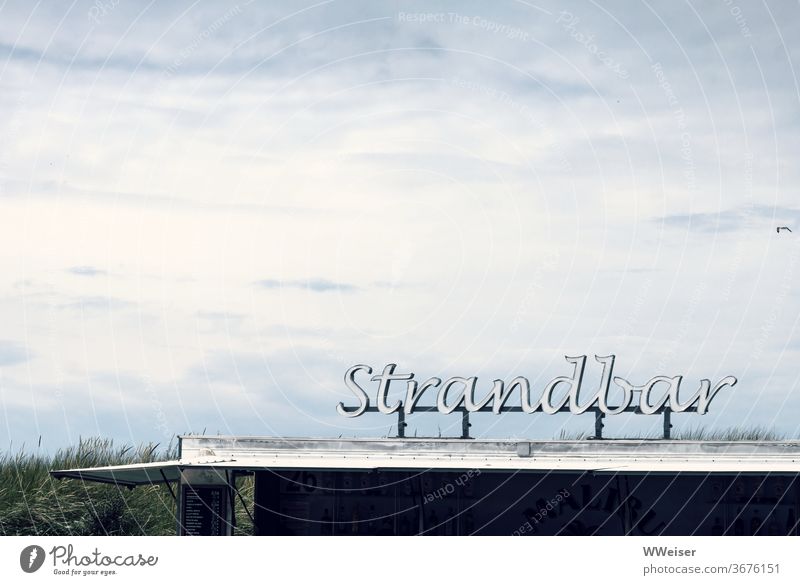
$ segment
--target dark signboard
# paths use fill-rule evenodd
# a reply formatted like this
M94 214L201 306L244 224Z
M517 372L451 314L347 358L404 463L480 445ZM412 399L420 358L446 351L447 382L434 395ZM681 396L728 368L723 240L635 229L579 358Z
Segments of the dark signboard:
M184 483L181 487L181 535L214 536L226 535L228 526L228 507L229 503L227 486L222 485L208 486L196 486Z
M478 470L439 472L369 472L265 471L256 473L256 533L288 535L464 535L778 535L797 534L800 483L796 476L748 475L540 473L482 472Z

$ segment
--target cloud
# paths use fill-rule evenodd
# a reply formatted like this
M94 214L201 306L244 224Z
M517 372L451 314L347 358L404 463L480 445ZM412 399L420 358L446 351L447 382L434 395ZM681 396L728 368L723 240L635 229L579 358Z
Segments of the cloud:
M307 290L311 292L322 293L335 291L338 292L348 293L357 291L360 288L355 285L347 283L336 282L321 278L315 278L304 280L295 280L283 281L272 279L259 280L255 284L261 288L268 289L277 289L286 288Z
M232 313L220 311L209 311L201 310L196 313L198 318L214 321L236 321L238 322L244 319L247 315L236 313Z
M59 305L59 308L85 311L102 310L116 310L126 308L132 305L130 302L117 298L105 296L86 296L79 297Z
M0 366L11 366L26 362L31 358L31 353L29 349L12 341L4 340L0 340Z
M691 230L706 233L731 232L744 230L756 227L754 221L758 220L759 225L764 223L764 220L769 220L775 225L772 227L785 226L793 227L800 222L800 210L786 207L773 207L761 205L753 205L724 210L716 212L704 212L668 215L657 218L655 222L664 224L669 227L685 228Z
M104 275L108 274L106 270L100 269L90 266L74 266L67 269L67 273L68 272L74 275L92 277L97 276Z
M197 325L199 333L224 334L229 334L234 331L238 333L247 320L247 315L239 313L231 313L223 311L207 310L200 310L195 313L198 322Z

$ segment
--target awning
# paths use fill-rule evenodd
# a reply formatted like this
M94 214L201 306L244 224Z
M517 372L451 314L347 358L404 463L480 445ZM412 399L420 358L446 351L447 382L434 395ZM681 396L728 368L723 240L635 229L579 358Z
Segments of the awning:
M220 459L203 459L199 460L177 460L146 463L50 471L51 476L57 479L69 478L95 482L114 484L129 487L179 481L181 468L212 468L231 463L233 461Z

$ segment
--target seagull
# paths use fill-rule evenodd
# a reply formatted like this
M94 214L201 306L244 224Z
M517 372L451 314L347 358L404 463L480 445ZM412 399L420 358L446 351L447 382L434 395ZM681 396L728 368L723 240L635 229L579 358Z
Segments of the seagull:
M781 230L786 230L790 232L791 234L792 230L789 227L783 226L776 228L776 232L780 234Z

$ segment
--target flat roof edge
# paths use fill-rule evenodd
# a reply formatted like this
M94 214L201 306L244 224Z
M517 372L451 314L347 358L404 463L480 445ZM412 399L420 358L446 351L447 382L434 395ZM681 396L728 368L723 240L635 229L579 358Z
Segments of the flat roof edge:
M502 438L473 438L465 439L458 437L319 437L262 435L198 435L189 434L176 436L180 439L196 440L289 441L329 441L352 442L366 442L389 441L411 443L428 443L432 442L453 443L529 443L552 444L652 444L656 443L671 444L750 444L771 445L788 444L800 446L800 439L752 440L683 439L644 438L562 439Z

